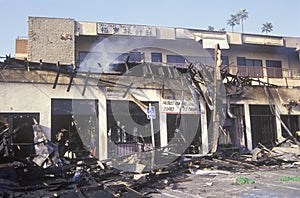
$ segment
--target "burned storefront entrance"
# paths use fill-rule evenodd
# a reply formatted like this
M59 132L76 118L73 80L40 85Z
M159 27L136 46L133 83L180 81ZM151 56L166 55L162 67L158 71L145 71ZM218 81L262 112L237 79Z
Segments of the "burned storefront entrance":
M86 100L56 99L52 99L51 104L51 137L52 141L57 141L62 144L67 146L66 150L78 151L80 147L86 148L93 156L98 156L99 151L97 150L98 146L99 127L98 108L98 100Z
M168 144L171 148L175 149L174 152L184 152L190 154L197 154L202 153L201 119L201 115L200 115L194 102L191 97L179 98L181 97L175 98L171 96L165 96L161 103L162 107L162 112L166 114L167 128L167 138Z
M270 105L251 105L249 106L250 114L251 126L252 136L252 140L253 148L254 148L260 143L264 144L269 146L274 144L276 137L277 132L276 131L276 124L275 115L273 115L270 109Z
M130 101L111 100L107 100L107 121L108 153L109 158L121 156L131 154L137 152L152 150L152 145L151 128L150 121L147 117L145 109L150 104L156 108L156 112L159 112L159 107L158 102L140 102L140 104ZM159 114L160 113L156 113L156 117L153 121L153 127L155 143L155 147L160 147L160 131Z
M230 147L242 149L248 147L245 143L246 138L247 138L245 134L245 125L244 106L242 105L230 105L229 111L227 111L225 121L224 119L223 129L220 133L219 144L219 146Z
M171 113L167 114L167 130L168 144L171 146L170 144L179 144L181 143L186 144L190 144L187 149L185 153L194 154L198 154L202 152L201 146L202 144L201 130L200 115L198 114L169 114Z
M5 148L1 145L1 156L6 155L12 155L18 158L25 158L34 154L34 149L33 140L34 134L32 126L37 122L39 122L39 117L40 117L39 113L0 113L0 120L1 138L3 134L3 136L7 137L8 142L7 143L12 146L12 150ZM2 152L7 152L3 154Z

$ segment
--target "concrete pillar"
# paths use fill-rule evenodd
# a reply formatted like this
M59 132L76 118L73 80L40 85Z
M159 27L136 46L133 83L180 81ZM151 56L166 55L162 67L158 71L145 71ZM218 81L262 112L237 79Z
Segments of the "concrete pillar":
M202 150L203 154L205 154L209 152L209 148L208 135L207 115L206 114L206 104L203 98L201 96L200 98L200 110L201 116L200 114L201 122L200 120L201 125L201 129L202 145Z
M161 147L167 146L168 142L167 137L167 114L165 113L160 113L160 137Z
M102 90L98 91L100 92L99 95L100 95L98 104L99 116L98 115L99 119L99 158L100 160L107 159L108 155L107 135L107 108L106 104L105 91Z
M250 150L254 149L252 147L252 141L251 124L250 115L249 104L244 104L244 108L245 122L245 128L246 136L247 148Z
M51 98L46 99L48 100L44 100L44 104L46 105L42 106L46 108L43 108L44 111L41 110L39 113L40 113L40 121L39 121L41 128L45 135L47 139L52 141L55 142L55 140L52 140L51 137L51 105Z
M275 119L276 125L276 139L281 138L282 137L281 124L280 119L280 115L277 111L276 114L279 116L275 116L276 120Z

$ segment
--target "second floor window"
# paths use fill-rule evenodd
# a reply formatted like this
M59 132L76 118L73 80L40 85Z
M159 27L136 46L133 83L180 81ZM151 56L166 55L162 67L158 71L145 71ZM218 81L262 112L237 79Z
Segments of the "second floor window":
M258 59L247 59L244 57L237 57L237 62L239 74L242 76L258 77L262 77L263 75L262 64L262 60Z
M127 53L124 53L120 55L115 59L118 61L123 62L127 60L128 56L129 56L129 57L128 61L131 62L141 62L142 58L142 53L140 52L131 52Z
M167 62L170 63L185 63L185 58L179 55L167 55Z
M162 62L162 53L153 53L155 52L151 53L151 62Z
M273 78L282 78L283 74L282 76L282 65L281 61L273 60L266 60L267 74L268 77Z
M229 61L228 56L222 56L222 65L227 65L228 66L229 65Z
M271 60L266 60L266 65L267 67L271 67L282 68L282 66L281 61Z
M244 57L237 57L237 65L240 66L255 66L262 67L262 60L258 59L247 59Z

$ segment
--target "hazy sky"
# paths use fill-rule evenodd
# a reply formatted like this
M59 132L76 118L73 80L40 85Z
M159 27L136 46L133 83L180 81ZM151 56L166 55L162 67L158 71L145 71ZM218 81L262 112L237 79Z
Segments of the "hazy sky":
M262 23L269 22L273 23L274 31L269 35L300 37L300 0L199 0L106 0L81 1L77 0L0 0L0 19L1 23L0 40L0 56L11 54L13 57L15 53L15 39L18 37L27 37L28 32L27 25L28 16L53 17L71 18L77 21L106 22L149 25L160 26L193 28L206 30L208 26L212 26L217 30L224 27L227 31L231 31L231 27L227 25L227 19L229 19L231 14L235 14L241 9L247 9L249 16L245 23L245 33L261 34ZM235 32L241 32L241 25L235 27Z

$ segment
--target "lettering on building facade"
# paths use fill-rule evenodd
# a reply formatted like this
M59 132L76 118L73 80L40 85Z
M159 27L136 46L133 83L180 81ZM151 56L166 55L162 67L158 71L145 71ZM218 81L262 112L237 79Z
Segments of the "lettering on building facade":
M173 113L190 114L197 114L197 107L191 99L177 100L162 99L161 104L161 108L163 113Z
M119 35L135 36L152 37L156 37L156 28L151 26L131 25L118 24L102 23L98 22L100 23L97 23L97 33L100 34Z

